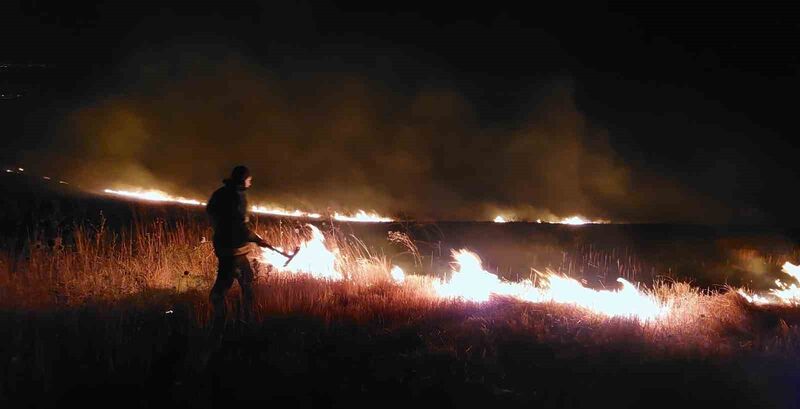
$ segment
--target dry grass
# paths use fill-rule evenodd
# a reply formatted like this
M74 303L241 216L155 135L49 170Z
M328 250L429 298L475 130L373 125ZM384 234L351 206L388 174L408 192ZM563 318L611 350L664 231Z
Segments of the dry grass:
M561 387L542 378L539 396L527 389L525 376L566 378L574 371L620 371L620 364L633 368L670 367L675 362L691 362L702 373L710 360L723 363L739 360L797 363L800 350L800 312L796 308L756 307L746 303L732 291L704 292L684 283L658 282L649 290L677 312L654 324L601 316L570 306L549 303L535 304L500 298L481 304L432 297L428 277L412 276L402 285L391 283L388 260L381 255L373 254L356 238L333 231L329 236L341 252L347 280L335 282L319 280L303 275L271 274L258 280L255 322L244 330L232 323L227 336L233 340L245 330L249 340L234 348L249 358L227 357L237 362L269 361L284 376L319 371L317 360L352 353L348 341L364 347L370 362L354 369L339 361L329 365L346 365L342 371L370 371L379 378L401 376L406 393L424 393L428 377L459 378L459 385L486 384L486 396L521 403L559 403ZM10 363L0 394L30 389L35 393L58 391L67 374L61 366L88 360L90 368L83 376L120 377L152 376L161 369L159 360L177 354L181 363L169 363L170 382L186 373L204 374L203 369L177 369L202 360L196 347L206 332L210 313L206 295L214 277L215 261L210 244L201 239L211 237L207 225L159 221L136 225L125 231L110 231L103 225L81 227L75 232L74 245L63 248L29 246L24 258L15 260L6 251L0 261L0 325L19 329L15 336L7 340L0 357ZM291 249L309 233L290 223L257 227L268 241ZM339 345L337 352L309 353L307 348L321 348L329 343ZM451 373L434 375L436 359L444 359ZM170 349L178 333L185 351L178 353ZM421 366L420 373L406 374L408 361ZM589 389L614 383L584 374L585 378L599 383ZM35 385L19 381L19 373L41 381ZM228 297L234 312L238 304L236 289ZM752 381L745 375L732 375L732 383ZM410 239L396 236L413 253L415 249ZM271 339L247 346L262 335ZM637 377L624 375L622 381L635 381ZM150 327L156 332L145 334L140 329ZM577 399L575 406L594 403ZM275 350L279 345L292 353ZM287 319L294 327L284 327Z
M216 262L208 239L212 232L203 224L157 220L146 224L135 224L126 231L109 231L102 222L95 226L80 226L74 233L74 245L68 248L31 245L22 260L12 260L8 251L0 262L0 306L9 309L40 309L77 306L95 302L113 302L152 290L165 290L177 294L192 290L203 295L214 281ZM430 278L412 275L403 286L392 283L389 271L391 266L385 256L373 254L358 238L331 230L327 236L330 246L338 248L345 281L335 282L270 272L264 267L259 278L258 313L264 316L274 313L286 314L300 312L325 318L345 317L356 322L390 316L436 316L437 310L483 311L489 307L462 301L436 299L430 289ZM731 290L713 291L701 290L685 282L656 282L649 292L673 307L674 313L656 323L634 323L642 329L643 337L653 344L699 348L711 352L735 351L735 343L752 342L765 329L777 329L781 335L793 336L798 314L794 308L760 307L749 305ZM294 222L258 226L259 233L269 241L285 248L291 248L310 238L310 232ZM609 319L570 306L537 305L528 307L552 315L556 309L563 320L574 319L593 328L628 319ZM389 239L403 244L411 255L416 253L414 243L406 236L392 232ZM494 303L515 304L512 299ZM205 306L203 296L195 301Z

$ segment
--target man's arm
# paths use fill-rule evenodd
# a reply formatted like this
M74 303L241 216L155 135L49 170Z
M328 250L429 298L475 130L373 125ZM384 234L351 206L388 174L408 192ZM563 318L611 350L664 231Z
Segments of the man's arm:
M240 196L241 201L238 205L237 208L242 225L246 232L248 242L253 242L262 247L266 247L270 245L262 238L251 229L249 223L248 211L249 211L247 202L246 198L243 194L242 196Z

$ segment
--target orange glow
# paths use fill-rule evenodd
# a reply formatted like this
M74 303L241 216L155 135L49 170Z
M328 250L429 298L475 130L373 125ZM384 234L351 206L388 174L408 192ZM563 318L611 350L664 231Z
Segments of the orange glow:
M321 217L321 215L316 213L308 213L298 210L290 211L283 209L275 207L268 207L257 205L251 206L251 211L256 213L273 215L289 217L299 217L312 218L316 219Z
M765 294L749 294L740 288L737 293L741 295L744 299L751 303L759 305L778 304L782 304L795 306L800 305L800 287L795 283L789 284L778 279L774 281L777 288L771 289ZM800 282L800 267L789 262L785 262L782 266L782 271L794 279L795 281Z
M106 189L103 192L110 194L122 196L135 199L156 202L171 202L198 206L205 205L205 203L198 200L172 196L162 191L156 190L144 190L130 191Z
M306 225L312 230L312 238L302 244L296 255L286 267L282 267L286 261L285 257L269 249L265 248L261 249L261 261L271 265L279 271L291 273L307 273L317 278L335 280L341 280L345 277L338 269L338 263L339 253L337 249L329 250L326 245L326 241L324 236L319 229L312 225ZM283 251L283 249L279 248L277 249Z
M393 219L381 216L376 213L368 213L363 210L359 210L357 213L350 215L341 214L336 212L333 217L335 220L353 222L392 222Z
M658 319L666 316L671 309L667 306L662 304L652 295L640 291L631 283L621 278L617 280L623 287L618 290L596 290L585 287L577 280L549 272L542 276L542 286L536 286L529 280L518 282L506 282L493 274L483 270L481 260L476 254L466 250L453 251L453 257L457 266L449 280L435 281L433 285L436 294L441 297L456 298L479 302L487 301L493 296L507 296L534 303L551 302L574 305L602 315L617 317L626 317L637 318L643 321Z
M104 189L104 193L123 197L131 199L158 202L179 203L184 205L205 206L206 203L197 199L171 195L163 191L154 189L144 189L126 190ZM323 218L321 214L302 211L297 209L293 210L288 210L280 207L259 205L253 205L250 209L253 213L272 215L284 217L291 217L317 219ZM360 210L354 214L349 215L336 212L332 217L336 220L350 222L391 222L393 219L381 216L375 212L370 213Z

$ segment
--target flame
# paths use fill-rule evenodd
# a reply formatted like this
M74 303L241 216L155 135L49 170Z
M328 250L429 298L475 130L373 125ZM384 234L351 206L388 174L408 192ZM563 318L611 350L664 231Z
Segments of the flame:
M392 279L397 283L402 284L405 280L405 273L401 267L397 266L393 266L391 273Z
M157 202L171 202L198 206L205 205L205 203L198 200L172 196L162 191L156 190L144 190L130 191L106 189L103 192L111 194L143 200Z
M333 218L336 220L342 221L357 222L392 222L393 219L381 216L376 213L367 213L363 210L358 210L357 214L351 215L346 215L335 212Z
M737 289L737 293L743 297L747 302L758 305L764 305L772 303L768 298L757 294L750 294L746 293L743 289Z
M442 297L457 298L480 302L489 300L492 295L509 296L534 303L551 302L574 305L603 315L615 317L632 317L647 321L665 316L669 311L668 306L662 304L653 296L641 292L631 283L621 278L616 280L622 284L621 290L612 291L587 289L578 281L570 278L549 273L543 277L543 286L537 287L529 280L518 282L509 282L502 280L495 275L483 270L481 261L475 253L463 249L453 252L453 257L458 268L453 273L449 281L437 281L433 283L436 294Z
M518 282L508 282L484 270L480 258L474 253L464 249L452 252L456 267L449 280L432 280L433 293L439 298L458 298L481 303L490 300L492 296L508 296L533 303L552 302L573 305L605 316L637 318L643 321L654 320L665 316L671 310L668 306L661 303L653 296L642 292L629 282L621 278L617 280L623 287L618 290L596 290L585 287L577 280L551 273L544 275L542 279L543 286L536 286L529 279ZM260 258L262 262L273 265L278 271L290 273L306 273L318 278L332 280L342 280L346 277L338 268L340 255L337 249L329 250L325 244L325 237L314 225L308 225L312 232L312 238L304 242L288 266L284 267L287 258L269 249L262 249ZM398 266L393 266L390 272L392 280L400 285L406 281L405 272Z
M544 220L539 218L534 221L537 223L563 224L570 225L600 224L606 224L611 223L607 220L600 219L592 220L580 215L575 215L559 219L549 218ZM505 223L512 220L503 215L498 215L492 220L496 223Z
M278 253L266 248L262 249L261 256L261 261L272 265L279 271L293 273L307 273L317 278L336 280L341 280L345 277L337 268L339 254L338 249L328 250L325 244L325 237L319 229L309 223L308 226L312 232L312 238L301 245L296 255L287 266L283 267L286 262L286 257ZM281 248L277 249L281 251L285 251Z
M555 222L555 223L571 225L597 224L606 224L611 223L607 220L598 219L596 220L591 220L579 215L567 217Z
M800 287L798 287L796 283L789 284L785 283L778 279L774 281L779 288L770 290L770 294L778 299L783 303L787 304L796 305L800 304ZM785 262L782 267L782 271L796 280L794 281L800 282L800 267L789 262Z
M795 306L800 305L800 287L795 283L789 284L778 279L774 281L778 288L770 289L766 295L758 294L749 294L742 289L737 290L737 293L750 303L759 305L778 304L786 304ZM782 271L786 274L792 277L795 281L800 282L800 266L791 263L787 261L782 266Z
M170 195L164 191L153 189L119 190L109 189L104 189L104 193L111 194L128 198L156 202L166 202L197 206L206 206L205 202L196 199ZM322 217L322 214L302 211L296 209L292 211L280 207L259 205L253 205L249 210L255 213L273 215L277 216L318 219ZM357 213L350 215L334 213L333 218L340 221L355 222L392 222L393 219L381 216L376 213L368 213L360 209Z
M585 224L590 223L590 221L580 216L573 216L562 219L559 223L563 224L574 225L581 225Z
M257 205L253 205L250 210L256 213L274 215L289 217L301 217L318 219L322 215L315 213L309 213L298 210L290 211L281 208L275 207L268 207Z

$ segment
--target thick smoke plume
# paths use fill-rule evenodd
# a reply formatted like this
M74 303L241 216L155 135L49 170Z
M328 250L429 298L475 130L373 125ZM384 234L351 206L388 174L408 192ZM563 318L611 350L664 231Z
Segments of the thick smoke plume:
M654 174L634 170L615 153L604 130L590 124L576 105L572 82L561 78L540 89L525 120L502 126L480 122L476 108L455 89L421 86L411 89L397 89L373 79L346 74L306 73L287 77L236 54L201 58L197 52L139 56L127 63L119 93L99 97L75 110L64 121L61 153L47 162L73 173L71 177L92 188L141 186L160 188L176 194L206 198L235 164L248 164L254 173L253 201L316 211L370 209L389 215L428 220L487 220L502 212L516 219L547 219L578 214L617 221L709 221L707 214L726 217L707 201Z

